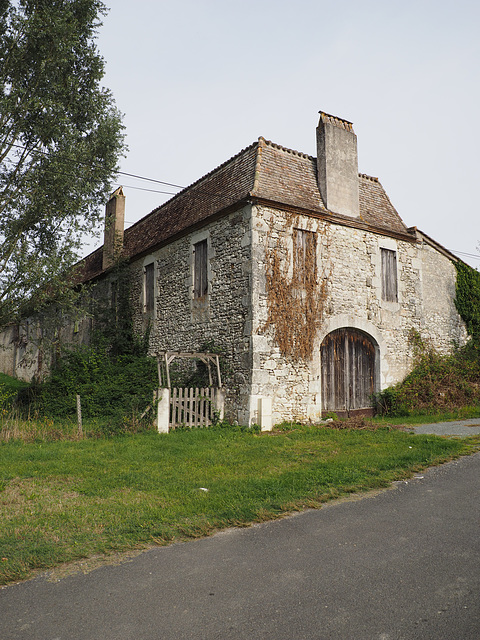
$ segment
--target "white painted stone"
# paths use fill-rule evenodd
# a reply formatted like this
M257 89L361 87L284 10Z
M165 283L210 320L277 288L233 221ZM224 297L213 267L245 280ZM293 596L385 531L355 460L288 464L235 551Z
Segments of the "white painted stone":
M159 433L168 433L169 431L170 398L170 389L166 388L162 388L158 390L159 398L160 398L157 404L157 429Z
M270 397L261 397L258 401L258 406L259 424L261 428L261 431L271 431L273 426L272 419L272 402Z

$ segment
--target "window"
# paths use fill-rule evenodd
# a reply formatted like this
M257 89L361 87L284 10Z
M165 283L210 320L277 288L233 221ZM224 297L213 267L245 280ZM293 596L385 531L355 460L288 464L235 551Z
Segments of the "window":
M199 242L195 243L193 247L194 251L194 267L193 290L193 295L194 299L204 298L207 294L208 290L207 265L207 241L206 239Z
M307 283L316 280L316 236L315 232L299 229L294 229L294 276L300 286L305 287Z
M390 302L398 302L397 271L397 264L396 251L388 249L381 248L381 269L382 291L382 300Z
M155 296L154 291L155 284L154 275L154 263L149 263L144 268L144 313L152 313L154 310L154 300Z

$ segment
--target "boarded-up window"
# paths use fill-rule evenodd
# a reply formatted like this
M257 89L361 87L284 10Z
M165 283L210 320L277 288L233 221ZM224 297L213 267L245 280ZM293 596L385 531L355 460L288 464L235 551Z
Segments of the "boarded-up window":
M396 252L392 250L381 248L381 255L382 281L382 299L385 301L394 302L398 302L397 271L397 263Z
M316 236L315 232L299 229L294 229L294 275L296 280L301 287L306 287L308 283L316 281Z
M208 290L207 267L207 240L203 240L194 244L194 285L193 292L194 298L202 298L206 295Z
M150 313L154 311L155 284L154 277L154 263L150 263L144 267L144 310L146 313Z

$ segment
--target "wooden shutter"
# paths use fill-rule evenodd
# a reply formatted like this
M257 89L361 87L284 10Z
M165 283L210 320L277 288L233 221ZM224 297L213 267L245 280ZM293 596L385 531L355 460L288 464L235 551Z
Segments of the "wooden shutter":
M396 252L392 250L382 248L381 251L382 287L382 300L393 302L398 302L397 275L397 267Z
M207 240L200 241L194 245L194 298L202 298L207 294L208 290L207 267Z
M307 230L295 229L294 232L294 271L297 282L305 287L308 281L316 279L316 237L315 232Z
M145 278L145 303L144 308L146 313L153 312L154 308L154 292L155 288L154 275L154 264L152 263L145 266L144 274Z

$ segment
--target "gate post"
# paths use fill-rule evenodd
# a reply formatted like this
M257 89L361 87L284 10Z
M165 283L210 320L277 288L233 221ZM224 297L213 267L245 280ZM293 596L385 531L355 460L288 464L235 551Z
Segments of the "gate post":
M215 394L214 409L218 412L219 420L223 420L224 416L225 392L224 388L220 387L215 389Z
M170 403L170 388L160 388L158 391L158 396L159 398L157 406L157 429L159 433L169 433Z
M261 431L271 431L273 426L272 419L272 401L270 397L260 397L258 401L258 406L259 426L261 427Z

